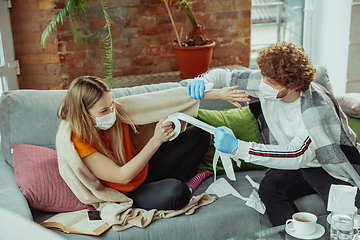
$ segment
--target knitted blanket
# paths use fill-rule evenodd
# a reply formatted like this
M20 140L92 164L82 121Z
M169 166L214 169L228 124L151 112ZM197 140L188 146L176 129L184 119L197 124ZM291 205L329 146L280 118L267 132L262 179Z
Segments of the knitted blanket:
M185 207L180 210L175 210L159 211L155 209L149 211L141 209L132 208L133 201L125 195L118 191L104 186L100 182L88 169L79 157L70 138L72 130L67 121L61 121L59 127L56 137L56 145L60 174L70 188L81 202L92 206L101 212L102 219L116 230L119 231L135 226L143 228L150 224L153 221L160 218L168 218L182 214L193 214L196 209L202 206L212 203L216 199L204 193L198 196L193 196L189 203ZM131 96L115 99L119 102L122 103L123 107L135 124L145 124L157 121L175 112L180 111L196 117L199 101L193 100L185 94L185 88L181 87L162 91Z
M317 66L316 79L310 84L310 88L306 91L301 93L301 108L302 118L316 149L315 151L317 160L326 171L334 177L348 182L360 188L360 153L359 155L360 146L357 142L357 136L348 125L347 119L333 95L330 83L325 68ZM253 91L258 91L259 84L262 80L260 71L253 71L232 71L231 77L230 86L239 85L239 89L245 90L251 95ZM265 121L261 121L261 115L259 118L261 129L263 142L269 144L276 144L275 140L267 126ZM251 104L260 100L252 98Z

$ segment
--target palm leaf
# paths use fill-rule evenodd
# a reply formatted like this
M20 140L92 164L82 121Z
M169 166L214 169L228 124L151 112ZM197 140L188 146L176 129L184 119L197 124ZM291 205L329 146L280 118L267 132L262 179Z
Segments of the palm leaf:
M85 19L86 17L85 9L88 2L88 0L67 0L65 8L61 10L59 14L52 20L43 32L41 38L41 44L43 48L45 48L45 44L48 37L56 31L57 31L58 27L64 24L64 18L68 21L72 31L74 39L77 44L81 46L88 42L98 34L96 33L88 35L79 32L75 25L76 19ZM111 28L112 22L107 12L107 7L106 0L100 0L102 11L106 20L106 23L103 29L108 32L106 36L102 39L100 41L103 47L103 53L102 58L104 62L105 67L102 75L104 80L108 83L110 87L112 86L113 74L113 45L111 32Z
M56 31L59 26L63 25L65 16L66 18L67 16L75 41L82 46L98 34L96 33L90 35L86 35L79 32L74 24L75 20L81 18L85 18L85 7L88 1L86 0L67 0L65 8L51 21L47 27L43 32L41 38L41 44L43 48L45 48L45 44L48 37Z
M105 20L106 20L105 26L102 28L108 32L107 36L102 39L101 38L101 43L103 46L103 52L102 59L104 63L105 67L102 74L102 78L107 82L110 88L112 87L113 75L114 68L113 55L113 43L112 39L111 28L112 22L107 12L107 5L105 0L100 0Z
M50 35L57 30L58 25L62 25L63 24L63 20L66 15L69 11L71 11L72 6L71 1L68 1L66 7L52 20L43 32L41 38L41 44L44 49L46 40L48 37Z

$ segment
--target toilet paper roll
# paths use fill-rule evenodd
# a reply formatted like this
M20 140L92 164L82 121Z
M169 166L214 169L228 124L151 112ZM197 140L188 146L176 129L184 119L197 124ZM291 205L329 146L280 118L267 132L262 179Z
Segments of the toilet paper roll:
M169 141L171 141L175 139L176 139L176 138L180 133L181 129L181 125L180 121L176 118L175 117L171 117L169 116L164 122L164 123L167 122L172 122L175 126L174 130L175 134L172 138L169 139Z

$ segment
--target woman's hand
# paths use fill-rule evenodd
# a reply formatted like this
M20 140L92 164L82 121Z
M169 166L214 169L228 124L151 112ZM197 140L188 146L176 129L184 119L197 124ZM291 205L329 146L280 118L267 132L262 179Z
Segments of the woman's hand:
M166 117L158 122L156 125L153 138L154 140L159 142L161 144L167 141L175 135L175 133L173 127L173 123L171 122L163 122L168 118Z

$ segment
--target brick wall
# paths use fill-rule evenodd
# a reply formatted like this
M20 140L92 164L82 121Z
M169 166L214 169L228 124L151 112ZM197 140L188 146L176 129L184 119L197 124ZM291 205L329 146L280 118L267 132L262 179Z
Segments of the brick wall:
M67 23L53 36L47 41L45 50L41 48L40 43L41 34L49 22L65 5L65 1L37 0L12 0L14 6L10 10L16 57L20 61L21 73L19 80L20 88L51 89L59 89L66 88L72 79L81 75L95 75L100 76L102 71L101 48L98 40L107 33L102 30L104 19L97 0L89 0L87 11L87 19L77 23L78 28L84 33L88 34L98 32L97 36L91 44L82 48L78 47L74 42L72 35ZM164 3L160 0L107 0L109 14L113 22L112 31L114 47L114 77L132 75L165 72L178 70L175 58L171 48L171 43L175 37ZM211 66L239 64L243 66L248 66L250 57L250 18L251 0L193 0L192 8L198 22L204 28L206 37L217 42L215 50ZM183 37L191 30L191 26L183 11L178 10L177 4L173 4L171 8L176 25L179 31L183 27Z

